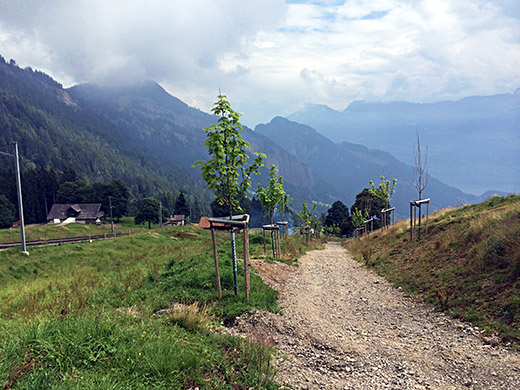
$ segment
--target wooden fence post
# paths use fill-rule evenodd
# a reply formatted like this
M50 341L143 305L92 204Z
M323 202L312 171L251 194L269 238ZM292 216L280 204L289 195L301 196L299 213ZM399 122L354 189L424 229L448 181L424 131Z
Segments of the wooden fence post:
M250 292L250 276L249 253L249 230L247 225L246 225L243 232L244 262L244 275L245 279L244 281L245 285L244 287L245 291L245 295L246 301L249 300Z
M215 230L212 226L211 231L213 247L214 258L216 274L217 286L218 298L222 300L222 294L220 278L217 249L215 233Z

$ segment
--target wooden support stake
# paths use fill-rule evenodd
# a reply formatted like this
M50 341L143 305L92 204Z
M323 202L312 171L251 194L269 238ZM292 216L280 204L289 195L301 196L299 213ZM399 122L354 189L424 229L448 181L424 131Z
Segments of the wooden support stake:
M247 226L243 229L243 233L244 267L244 274L245 280L244 279L245 286L244 284L245 296L247 302L249 300L250 292L250 275L249 252L249 230Z
M265 229L263 229L263 236L264 252L264 257L266 254L266 238Z
M410 203L410 241L414 240L413 239L413 230L412 217L413 211L412 213L413 205L411 201Z
M278 257L280 260L281 258L281 250L280 233L278 229L276 232L277 239Z
M213 249L215 266L216 276L217 286L218 298L222 300L222 292L221 288L220 275L218 261L217 247L216 243L215 230L214 228L211 228L212 241L213 245Z
M426 224L426 234L428 234L428 225L429 209L429 202L427 202L427 209Z

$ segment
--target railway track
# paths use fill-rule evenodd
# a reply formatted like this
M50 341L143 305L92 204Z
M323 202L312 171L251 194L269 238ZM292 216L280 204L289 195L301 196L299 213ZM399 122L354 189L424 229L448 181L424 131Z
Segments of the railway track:
M26 246L33 246L54 245L58 245L70 243L76 243L89 241L102 239L106 239L118 237L127 235L130 233L109 233L111 234L96 235L80 237L61 238L45 240L40 240L26 241ZM11 242L9 243L0 243L0 249L6 249L14 247L21 246L21 242Z

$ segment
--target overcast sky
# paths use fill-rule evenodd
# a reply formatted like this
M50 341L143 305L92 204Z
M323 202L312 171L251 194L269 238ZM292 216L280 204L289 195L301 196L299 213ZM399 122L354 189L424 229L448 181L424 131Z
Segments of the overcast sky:
M233 107L244 115L243 122L250 126L269 121L274 115L287 115L310 103L324 104L341 111L353 100L404 100L414 102L428 102L459 99L465 96L513 92L520 86L520 0L323 0L319 1L275 0L18 0L0 0L0 52L7 60L14 58L21 67L29 66L44 71L66 86L89 81L120 82L145 79L155 80L171 93L192 106L209 111L220 88L229 98Z

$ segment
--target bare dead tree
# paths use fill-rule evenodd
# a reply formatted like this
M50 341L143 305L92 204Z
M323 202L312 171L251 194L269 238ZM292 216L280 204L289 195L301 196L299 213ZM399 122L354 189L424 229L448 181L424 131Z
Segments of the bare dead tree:
M427 146L425 151L424 156L421 150L419 133L420 132L416 131L417 138L416 149L414 147L414 164L412 176L413 184L418 192L418 200L422 200L422 193L428 184L428 167L427 160L428 150ZM421 234L421 207L419 207L418 236L420 240Z
M419 133L417 130L417 138L416 149L414 149L414 159L413 176L412 178L414 187L418 190L418 200L422 200L422 193L428 184L428 166L427 162L428 150L427 146L423 157L421 149Z

